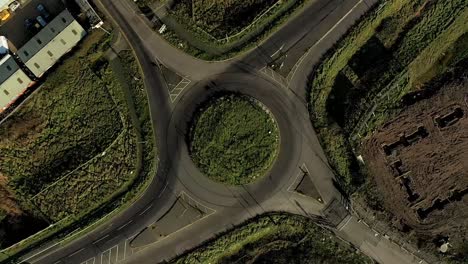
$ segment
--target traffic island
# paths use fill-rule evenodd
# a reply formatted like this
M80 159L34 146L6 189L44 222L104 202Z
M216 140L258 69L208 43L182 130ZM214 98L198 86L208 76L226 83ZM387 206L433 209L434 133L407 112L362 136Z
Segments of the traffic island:
M228 93L211 97L197 109L189 129L187 140L190 155L194 163L204 175L216 182L231 185L243 185L251 183L262 177L269 170L276 158L279 148L279 133L277 124L272 115L265 106L255 99L245 95Z

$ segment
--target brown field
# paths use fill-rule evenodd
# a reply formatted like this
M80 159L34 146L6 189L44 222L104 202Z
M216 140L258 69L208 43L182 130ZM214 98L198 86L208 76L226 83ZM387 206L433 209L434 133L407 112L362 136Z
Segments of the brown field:
M468 94L468 79L465 77L444 86L436 93L429 98L421 100L405 109L397 118L387 123L363 143L363 155L370 175L374 176L379 191L384 199L384 204L393 215L400 227L409 227L418 233L434 237L438 235L449 237L453 241L459 241L467 237L468 227Z

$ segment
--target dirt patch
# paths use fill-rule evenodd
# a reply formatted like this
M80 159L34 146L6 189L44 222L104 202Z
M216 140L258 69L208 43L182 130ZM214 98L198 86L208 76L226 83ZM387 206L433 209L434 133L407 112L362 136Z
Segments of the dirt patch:
M8 180L4 175L0 174L0 209L4 211L7 215L12 216L19 216L23 213L16 201L13 194L10 192L7 186Z
M2 130L6 130L5 136L0 137L0 147L9 145L13 144L19 146L25 146L29 144L39 137L41 132L45 125L40 118L29 116L26 118L21 117L17 118L12 118L6 121ZM18 119L21 118L21 120Z
M370 139L363 143L363 155L370 173L374 177L387 209L401 222L411 227L417 232L434 235L442 234L454 239L462 239L467 236L468 220L468 79L464 78L446 85L429 98L423 99L408 107L395 119L386 124L372 135Z

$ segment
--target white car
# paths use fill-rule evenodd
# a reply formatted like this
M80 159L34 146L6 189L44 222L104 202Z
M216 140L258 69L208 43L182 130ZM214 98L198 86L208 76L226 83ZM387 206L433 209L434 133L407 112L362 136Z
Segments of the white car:
M17 10L20 6L21 5L18 1L14 1L12 2L8 5L8 6L11 11L13 11Z

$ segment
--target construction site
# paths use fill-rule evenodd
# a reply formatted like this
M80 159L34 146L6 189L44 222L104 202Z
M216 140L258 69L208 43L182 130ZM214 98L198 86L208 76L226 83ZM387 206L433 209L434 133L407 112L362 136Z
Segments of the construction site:
M368 170L373 177L386 206L402 229L413 230L418 234L433 237L439 237L456 244L467 238L468 224L468 133L468 78L466 70L454 80L441 85L436 92L426 92L413 94L408 106L394 119L387 123L373 134L363 145L363 154Z

